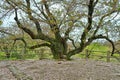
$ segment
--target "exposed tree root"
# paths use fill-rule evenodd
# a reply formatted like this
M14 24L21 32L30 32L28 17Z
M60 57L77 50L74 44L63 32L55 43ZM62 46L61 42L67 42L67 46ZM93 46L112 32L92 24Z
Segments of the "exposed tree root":
M16 76L14 77L18 79L16 80L33 80L33 78L29 76L22 72L15 66L10 65L9 67L8 65L8 69L12 72L13 76Z

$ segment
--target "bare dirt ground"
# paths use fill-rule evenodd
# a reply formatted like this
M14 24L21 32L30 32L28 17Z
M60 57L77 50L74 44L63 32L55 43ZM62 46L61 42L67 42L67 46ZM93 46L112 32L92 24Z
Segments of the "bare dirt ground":
M22 61L24 60L18 61L0 61L0 80L17 80L10 70L8 69L8 65L12 65L17 67L21 72L23 72L29 76L33 78L33 80L120 80L120 63L110 63L99 61L90 60L80 59L76 59L78 60L68 61L62 61L46 60L28 60Z

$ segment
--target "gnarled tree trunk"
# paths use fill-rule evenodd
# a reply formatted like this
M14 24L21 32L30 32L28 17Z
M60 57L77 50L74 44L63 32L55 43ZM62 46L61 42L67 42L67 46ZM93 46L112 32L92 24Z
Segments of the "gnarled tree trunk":
M61 40L57 40L57 41L52 43L51 47L51 51L53 55L53 58L56 59L63 59L67 57L65 57L67 54L67 43L65 39L63 38L59 39Z

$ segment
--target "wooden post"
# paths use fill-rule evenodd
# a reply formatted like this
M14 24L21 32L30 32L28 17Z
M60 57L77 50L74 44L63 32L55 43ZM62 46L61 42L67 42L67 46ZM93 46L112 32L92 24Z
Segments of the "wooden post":
M110 62L110 51L107 52L107 57L106 58L107 62Z
M88 59L89 57L89 52L87 48L85 51L85 58Z
M41 49L40 49L38 54L39 56L39 60L41 60L45 58L44 51L45 53L45 49L43 48Z

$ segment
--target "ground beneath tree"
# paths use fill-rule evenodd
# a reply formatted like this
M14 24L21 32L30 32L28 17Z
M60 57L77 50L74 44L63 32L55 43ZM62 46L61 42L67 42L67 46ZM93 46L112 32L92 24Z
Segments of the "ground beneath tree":
M23 72L29 76L33 78L33 80L120 80L120 63L110 63L99 61L88 60L82 59L76 59L78 60L68 61L62 61L46 60L37 60L15 61L0 61L0 80L17 80L10 70L9 71L8 65L16 66L21 72Z

